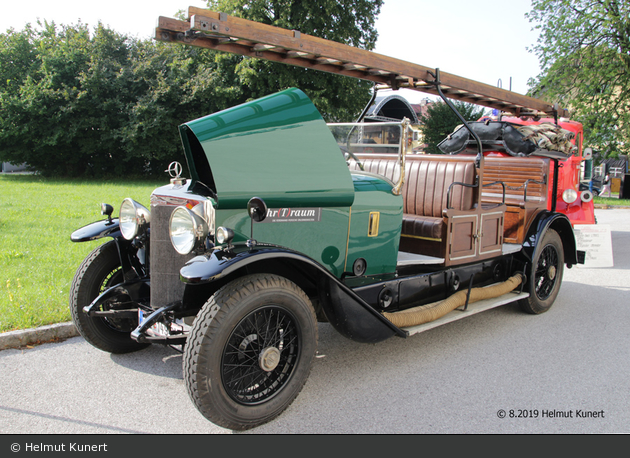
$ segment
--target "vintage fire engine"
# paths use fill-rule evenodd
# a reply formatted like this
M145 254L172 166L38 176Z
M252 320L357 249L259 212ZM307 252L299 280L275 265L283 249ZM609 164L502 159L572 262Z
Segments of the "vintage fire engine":
M152 192L150 209L125 198L115 219L111 205L102 205L106 219L76 230L70 238L76 242L108 237L113 239L94 249L79 267L72 284L70 303L73 319L82 336L95 347L113 353L138 350L152 343L182 346L184 380L192 401L206 418L228 429L250 429L280 415L298 395L310 373L317 347L318 322L326 322L350 340L373 343L395 336L403 338L514 301L530 314L548 311L559 293L564 269L584 261L584 253L577 250L571 220L558 210L558 165L567 159L566 151L542 148L505 121L481 122L476 129L463 121L464 129L446 141L458 154L430 155L412 154L409 120L327 125L307 96L297 88L290 89L185 123L179 129L191 176L184 178L178 163L170 164L171 183ZM390 87L405 86L442 96L479 103L519 116L565 115L547 103L420 66L301 34L191 7L189 21L160 18L156 39L227 51L368 79Z

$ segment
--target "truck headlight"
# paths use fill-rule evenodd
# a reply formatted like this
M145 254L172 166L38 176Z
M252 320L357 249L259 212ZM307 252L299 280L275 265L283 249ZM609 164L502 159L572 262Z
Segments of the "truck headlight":
M591 191L585 190L584 192L583 190L580 196L581 200L586 203L590 202L593 198L593 194Z
M575 189L569 188L564 191L562 195L562 199L568 204L570 204L576 201L578 197L578 193Z
M120 209L119 216L119 227L124 238L128 240L132 240L140 233L145 232L150 223L150 212L147 208L130 198L123 199Z
M218 229L217 227L216 238L216 242L221 245L226 243L229 244L232 240L234 237L234 231L231 229L224 227L219 227Z
M175 250L180 254L185 255L191 252L195 249L203 245L205 240L209 233L209 227L204 218L184 206L180 206L173 211L170 218L169 229L169 233L172 244Z

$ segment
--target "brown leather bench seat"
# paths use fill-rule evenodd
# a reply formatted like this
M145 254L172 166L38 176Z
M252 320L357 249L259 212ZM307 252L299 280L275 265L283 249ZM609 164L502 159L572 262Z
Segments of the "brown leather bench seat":
M451 208L457 210L471 210L474 205L474 188L454 184L448 198L449 189L453 183L465 183L471 185L475 184L475 168L473 158L464 156L457 157L445 156L418 155L406 157L405 180L402 190L403 202L403 217L400 250L415 253L439 257L444 257L447 226L447 220L443 212L447 207L447 201ZM397 156L385 156L367 155L359 157L365 171L385 176L396 183L398 177ZM355 170L359 170L358 164L351 162L350 167Z

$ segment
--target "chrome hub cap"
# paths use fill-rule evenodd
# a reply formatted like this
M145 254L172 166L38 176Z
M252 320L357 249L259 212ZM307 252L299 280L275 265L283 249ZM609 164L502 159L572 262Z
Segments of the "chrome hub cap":
M275 347L267 347L260 353L259 360L259 364L261 369L267 372L273 371L278 365L280 360L280 351Z
M230 397L241 405L257 405L268 401L282 391L291 380L301 355L301 331L293 314L282 306L268 305L254 310L242 318L233 330L224 347L221 359L221 378L223 386Z

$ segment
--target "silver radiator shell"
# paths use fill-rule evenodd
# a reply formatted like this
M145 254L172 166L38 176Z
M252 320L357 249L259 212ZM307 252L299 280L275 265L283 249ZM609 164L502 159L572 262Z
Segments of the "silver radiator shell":
M151 280L151 308L156 309L177 301L182 300L185 284L181 282L179 273L182 266L189 260L193 258L195 254L182 255L176 252L172 245L169 234L169 223L171 214L178 206L190 203L194 204L207 200L205 197L193 194L187 192L187 186L168 185L155 190L151 196L150 272Z

